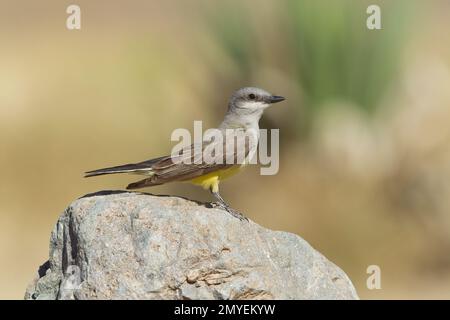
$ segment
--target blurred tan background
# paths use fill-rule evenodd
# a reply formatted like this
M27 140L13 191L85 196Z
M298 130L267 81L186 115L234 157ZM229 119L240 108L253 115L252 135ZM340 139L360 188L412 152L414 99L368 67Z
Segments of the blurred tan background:
M223 195L234 206L264 227L297 233L345 271L353 281L361 298L369 299L394 298L450 298L450 32L450 6L448 1L265 0L251 1L75 1L81 8L81 31L68 31L65 26L67 6L73 1L24 1L0 0L0 166L2 170L0 189L0 298L22 298L26 287L40 265L47 259L49 235L59 215L71 201L84 194L104 189L121 189L135 178L127 175L82 179L85 170L143 160L167 153L172 146L170 135L174 127L192 128L193 120L204 120L204 127L215 126L222 118L229 94L235 89L245 85L259 86L289 99L267 111L261 123L264 128L280 128L280 172L274 176L261 176L256 166L222 184ZM194 187L175 184L144 190L155 194L174 194L211 202L208 194ZM382 10L382 30L369 31L366 27L366 9L369 4L379 4ZM380 265L382 290L367 290L366 270L369 265Z

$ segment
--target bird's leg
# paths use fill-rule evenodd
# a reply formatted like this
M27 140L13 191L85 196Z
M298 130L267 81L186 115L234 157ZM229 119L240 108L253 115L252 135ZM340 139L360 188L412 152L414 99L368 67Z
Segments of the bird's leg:
M214 197L218 200L216 203L218 206L225 210L232 215L237 218L241 220L245 220L248 221L248 218L247 218L241 213L231 208L225 201L221 196L218 191L219 190L215 191L211 189L212 190L210 190Z

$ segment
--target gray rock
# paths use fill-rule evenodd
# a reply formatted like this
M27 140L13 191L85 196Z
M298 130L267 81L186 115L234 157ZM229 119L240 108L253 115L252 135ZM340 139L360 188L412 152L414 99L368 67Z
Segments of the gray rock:
M26 291L25 299L358 299L356 291L346 274L299 237L291 233L267 230L253 222L240 221L224 211L181 198L128 192L102 192L80 198L70 205L60 217L51 235L49 261L39 268L39 273Z

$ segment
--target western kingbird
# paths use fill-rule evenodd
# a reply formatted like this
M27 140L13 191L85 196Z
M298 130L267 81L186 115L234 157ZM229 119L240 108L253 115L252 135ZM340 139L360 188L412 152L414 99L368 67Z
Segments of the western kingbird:
M188 148L183 149L179 154L160 157L142 162L117 166L86 172L84 177L120 173L129 173L149 176L144 179L128 185L126 189L135 189L168 183L175 181L186 181L198 185L211 192L218 201L217 205L241 220L246 219L241 213L233 209L224 201L219 192L219 181L229 177L236 173L248 163L250 155L256 151L259 137L259 121L265 109L272 104L283 101L284 97L273 95L262 89L251 87L245 87L234 92L229 101L227 112L217 131L223 134L224 139L216 139L204 140L200 148L194 143ZM230 134L244 138L244 143L238 144L231 150L225 145L226 139ZM223 161L209 162L202 157L207 148L221 154L215 154L216 158ZM239 155L243 155L243 161L239 162ZM245 139L250 136L255 137L256 132L256 139Z

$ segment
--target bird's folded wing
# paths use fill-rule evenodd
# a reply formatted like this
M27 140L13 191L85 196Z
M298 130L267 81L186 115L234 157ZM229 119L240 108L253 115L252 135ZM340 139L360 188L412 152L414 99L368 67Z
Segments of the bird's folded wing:
M204 143L200 146L193 144L189 147L182 150L179 154L163 157L159 161L152 163L151 170L153 174L151 178L145 179L148 180L146 185L154 185L174 181L178 181L189 180L215 171L232 167L241 164L246 159L255 143L244 137L244 139L239 141L236 139L234 144L226 143L227 139L217 139Z

